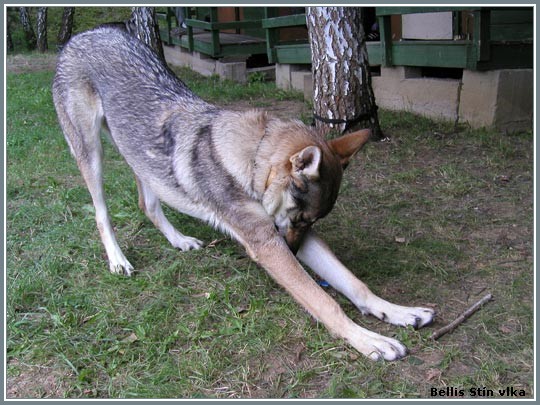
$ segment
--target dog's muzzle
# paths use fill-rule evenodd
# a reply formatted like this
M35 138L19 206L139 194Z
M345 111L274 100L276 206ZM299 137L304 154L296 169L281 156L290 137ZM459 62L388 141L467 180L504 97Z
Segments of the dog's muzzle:
M284 236L286 242L289 248L295 256L296 255L301 245L307 229L303 228L303 229L288 228Z

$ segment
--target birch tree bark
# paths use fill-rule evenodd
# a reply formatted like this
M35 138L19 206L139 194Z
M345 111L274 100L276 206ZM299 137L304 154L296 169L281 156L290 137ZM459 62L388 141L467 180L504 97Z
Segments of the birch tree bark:
M126 24L128 32L154 49L163 60L165 60L164 54L159 31L157 19L155 13L155 7L132 7L132 14L130 19Z
M57 44L61 47L67 43L71 37L72 33L74 15L75 11L75 7L64 7L62 18L61 26L57 38Z
M39 7L37 14L37 45L38 51L44 53L48 50L47 31L47 7Z
M314 116L317 127L332 128L341 133L368 127L372 129L372 139L382 139L382 134L379 124L375 97L372 89L367 50L364 37L364 32L361 22L361 7L307 7L306 11L312 58L312 65L314 92Z
M28 50L34 50L36 47L37 40L31 23L30 18L27 7L19 7L19 13L20 19L25 35L25 39L26 45Z

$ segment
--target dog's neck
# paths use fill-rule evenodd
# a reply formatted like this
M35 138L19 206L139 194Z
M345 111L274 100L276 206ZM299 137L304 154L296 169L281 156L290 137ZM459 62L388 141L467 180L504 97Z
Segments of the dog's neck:
M268 133L268 125L265 125L264 129L254 153L252 163L253 172L252 187L255 192L262 197L262 196L271 183L273 177L272 172L273 174L272 166L269 161L265 156L260 156L261 147L267 139Z

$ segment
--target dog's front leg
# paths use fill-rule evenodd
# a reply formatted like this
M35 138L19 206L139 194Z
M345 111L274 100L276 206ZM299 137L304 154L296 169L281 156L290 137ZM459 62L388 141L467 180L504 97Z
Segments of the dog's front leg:
M365 314L371 314L384 321L401 326L411 325L416 328L429 324L433 320L434 314L433 309L418 307L409 307L393 304L373 294L365 284L354 276L336 257L329 248L317 235L314 231L310 230L306 235L298 252L297 257L333 287L349 299Z
M251 256L313 316L327 327L331 333L344 339L360 352L374 360L382 359L391 360L396 360L406 355L406 348L399 341L375 333L361 327L348 318L341 308L309 275L303 268L291 252L282 238L277 235L261 243L251 241L244 244Z

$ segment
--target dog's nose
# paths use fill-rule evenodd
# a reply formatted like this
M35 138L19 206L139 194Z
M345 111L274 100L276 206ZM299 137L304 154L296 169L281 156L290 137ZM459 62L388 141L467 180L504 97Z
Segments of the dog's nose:
M305 232L302 230L295 229L289 228L286 233L285 238L287 244L289 248L294 255L296 255L301 245Z

